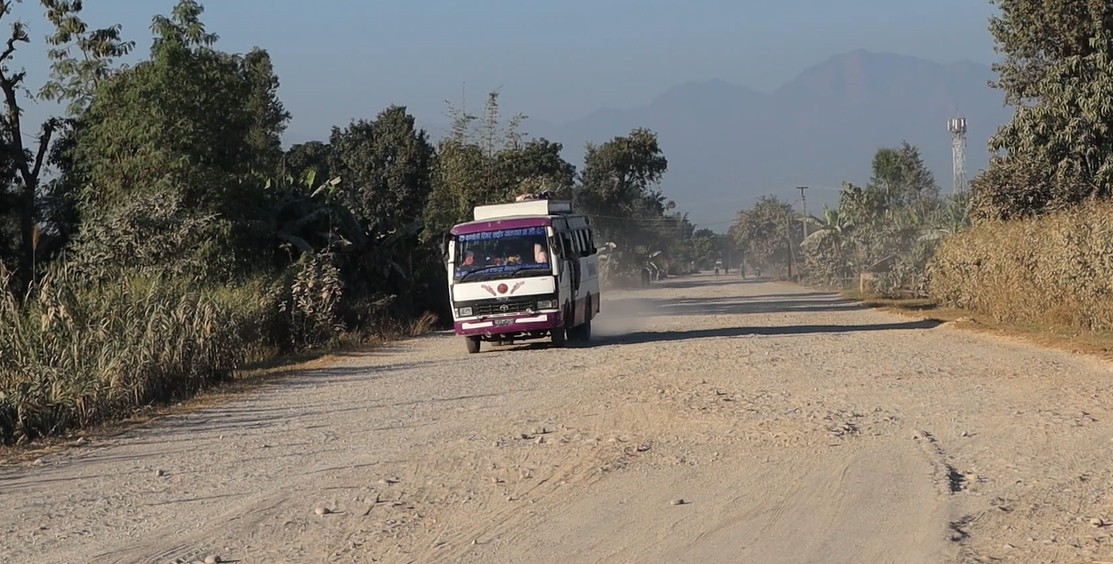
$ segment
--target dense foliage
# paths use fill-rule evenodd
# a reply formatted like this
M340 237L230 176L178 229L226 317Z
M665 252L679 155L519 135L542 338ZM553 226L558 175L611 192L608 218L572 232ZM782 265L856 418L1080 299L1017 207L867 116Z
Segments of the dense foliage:
M1001 12L989 26L1004 61L995 66L1006 102L1015 109L1014 119L999 130L988 145L996 153L987 170L972 181L971 214L977 226L945 242L931 263L933 297L943 304L973 309L1001 321L1065 325L1084 332L1112 331L1113 308L1110 211L1108 200L1113 189L1113 5L1103 1L1049 0L993 0Z
M871 180L863 187L847 183L841 188L836 208L826 208L818 215L803 217L789 203L774 197L764 197L749 209L740 212L730 232L749 270L780 276L800 277L812 283L842 287L856 284L861 273L874 273L878 279L877 292L893 295L907 293L923 296L927 291L926 267L935 246L945 235L959 231L966 226L966 195L942 197L932 174L925 166L916 147L903 143L897 147L879 149L873 157Z
M1069 210L1045 214L1032 220L982 223L944 242L932 260L932 295L942 304L980 312L998 321L1039 325L1050 324L1075 328L1075 332L1113 332L1113 206L1108 202L1081 204Z
M973 181L974 197L972 209L976 220L1025 218L1069 207L1088 199L1108 199L1113 181L1113 30L1113 6L1109 2L1069 0L993 0L1001 13L991 21L990 29L1003 60L994 67L999 76L996 86L1004 92L1006 102L1015 108L1014 120L1002 127L989 145L996 154L988 170Z
M774 196L764 196L752 207L739 213L729 232L743 259L744 269L757 273L762 272L784 276L791 276L790 270L798 269L798 248L802 239L802 233L797 220L798 216L790 204Z

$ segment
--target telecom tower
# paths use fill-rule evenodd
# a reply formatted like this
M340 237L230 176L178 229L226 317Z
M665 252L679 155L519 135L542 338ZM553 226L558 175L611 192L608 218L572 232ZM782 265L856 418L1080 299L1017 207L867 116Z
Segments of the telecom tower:
M965 118L961 117L956 117L948 120L948 129L952 136L952 156L953 164L954 194L964 193L967 188L966 169L966 143L967 123Z

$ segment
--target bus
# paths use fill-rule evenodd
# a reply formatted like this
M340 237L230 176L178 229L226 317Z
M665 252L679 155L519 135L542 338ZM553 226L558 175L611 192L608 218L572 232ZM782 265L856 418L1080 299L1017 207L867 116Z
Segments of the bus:
M590 340L592 319L601 311L598 253L591 223L586 215L574 211L570 202L551 199L545 193L519 196L514 202L476 206L473 211L473 220L452 226L447 240L446 259L449 292L456 335L464 336L468 354L479 353L483 341L504 345L526 340L549 339L553 347L563 347L568 341L582 343Z

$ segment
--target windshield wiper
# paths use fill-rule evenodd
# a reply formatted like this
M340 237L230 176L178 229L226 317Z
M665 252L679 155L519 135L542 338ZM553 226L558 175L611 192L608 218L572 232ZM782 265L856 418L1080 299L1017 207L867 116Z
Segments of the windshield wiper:
M507 278L514 278L518 273L527 268L531 271L547 271L550 267L544 264L523 264L519 265L513 265L515 268L498 273ZM466 273L457 278L457 282L462 282L471 276L475 274L498 268L504 268L509 265L494 265L483 267Z
M501 267L497 265L492 265L490 266L482 267L463 274L458 278L457 282L462 282L472 275L492 269Z
M513 277L523 270L533 271L537 271L541 272L550 270L551 267L545 264L541 263L535 263L531 264L524 264L520 265L509 273L509 276Z

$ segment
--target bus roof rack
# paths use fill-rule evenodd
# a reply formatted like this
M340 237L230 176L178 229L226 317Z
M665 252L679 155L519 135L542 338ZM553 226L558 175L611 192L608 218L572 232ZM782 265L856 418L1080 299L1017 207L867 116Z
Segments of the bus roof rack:
M515 202L502 204L481 205L474 208L474 220L479 221L518 216L545 216L572 213L572 206L570 201L548 199L537 196L543 195L548 196L547 192L537 194L524 194L515 198Z
M548 200L552 199L552 192L547 190L534 193L526 193L516 196L514 201L519 202L531 200Z

